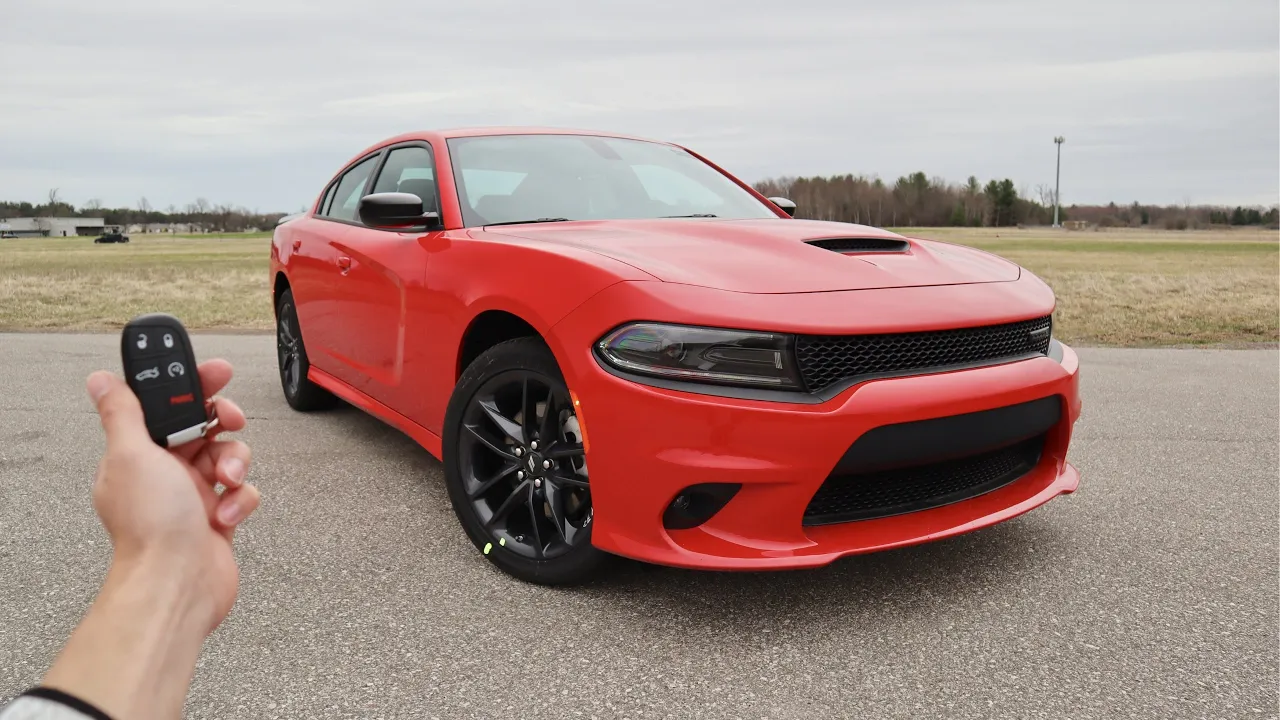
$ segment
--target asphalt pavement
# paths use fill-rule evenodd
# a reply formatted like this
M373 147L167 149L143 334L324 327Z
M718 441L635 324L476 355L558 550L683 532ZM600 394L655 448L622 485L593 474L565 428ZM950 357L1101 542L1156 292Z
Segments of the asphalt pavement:
M1277 718L1280 508L1278 456L1280 355L1274 350L1081 350L1084 409L1070 456L1084 477L1079 491L1012 521L945 542L847 559L821 570L765 574L704 573L625 563L585 589L546 589L522 584L493 570L467 540L449 507L439 463L399 433L349 407L311 416L291 412L278 389L272 336L195 336L198 357L227 357L239 371L229 390L251 418L242 436L255 450L251 479L263 489L264 505L237 536L243 590L231 616L206 644L186 709L190 718L1121 718ZM0 335L0 667L0 700L37 681L93 596L109 559L109 543L93 515L88 492L103 440L82 383L94 368L119 368L118 335Z

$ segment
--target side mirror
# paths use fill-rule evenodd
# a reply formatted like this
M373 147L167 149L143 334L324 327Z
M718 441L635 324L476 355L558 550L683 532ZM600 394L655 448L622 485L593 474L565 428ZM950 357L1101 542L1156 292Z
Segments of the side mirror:
M368 195L361 199L358 206L358 215L362 223L370 227L384 229L406 229L416 227L436 228L440 225L439 215L435 212L423 213L423 201L417 195L397 192L387 192Z
M797 207L795 203L786 198L780 197L770 197L769 200L782 210L789 216L794 217Z

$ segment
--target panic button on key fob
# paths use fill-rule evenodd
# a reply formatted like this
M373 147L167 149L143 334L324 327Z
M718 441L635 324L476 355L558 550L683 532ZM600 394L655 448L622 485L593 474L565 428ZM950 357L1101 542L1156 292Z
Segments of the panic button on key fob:
M155 442L164 447L174 447L203 436L211 424L207 412L190 340L183 326L177 318L166 314L149 314L134 318L125 326L122 336L122 357L126 381L141 402L148 431Z

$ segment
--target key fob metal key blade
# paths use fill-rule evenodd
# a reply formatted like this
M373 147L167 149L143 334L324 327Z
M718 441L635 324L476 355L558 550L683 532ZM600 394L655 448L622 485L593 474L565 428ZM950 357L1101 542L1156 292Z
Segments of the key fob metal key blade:
M149 433L153 440L162 447L174 447L203 436L209 421L191 342L185 328L175 316L160 313L137 316L122 329L121 350L125 380L141 403Z

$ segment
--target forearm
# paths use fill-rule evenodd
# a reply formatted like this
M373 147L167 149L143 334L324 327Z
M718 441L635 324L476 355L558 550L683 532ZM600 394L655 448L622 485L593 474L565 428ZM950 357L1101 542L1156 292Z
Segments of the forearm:
M97 707L115 720L141 720L179 718L208 625L208 603L196 590L199 586L180 569L153 559L123 560L115 558L102 590L41 684L71 694Z

